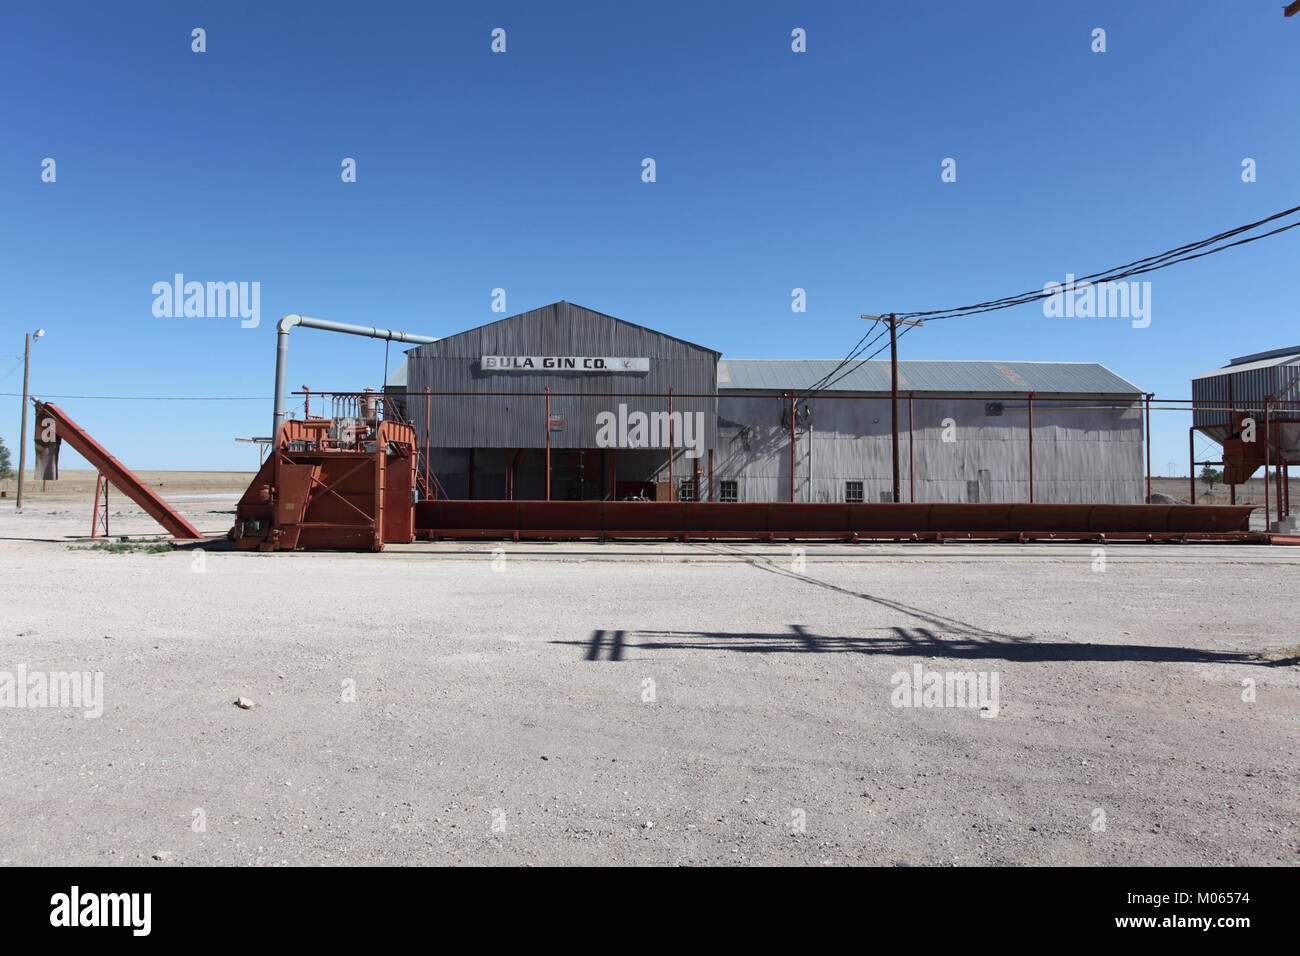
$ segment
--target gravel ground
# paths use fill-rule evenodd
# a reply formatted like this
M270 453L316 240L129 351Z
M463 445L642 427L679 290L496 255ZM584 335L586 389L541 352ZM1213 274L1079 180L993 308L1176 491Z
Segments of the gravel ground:
M416 544L380 554L237 554L217 545L157 554L77 550L90 523L86 502L47 498L21 515L0 507L0 670L103 672L102 717L73 708L0 706L0 863L144 865L378 863L885 864L1296 864L1300 859L1300 673L1294 615L1300 549L1222 546L1074 545L809 545L801 555L787 546L691 544ZM914 669L997 675L996 708L901 706L892 677ZM224 533L232 501L177 501L201 530ZM113 533L154 533L154 524L127 505L113 519Z

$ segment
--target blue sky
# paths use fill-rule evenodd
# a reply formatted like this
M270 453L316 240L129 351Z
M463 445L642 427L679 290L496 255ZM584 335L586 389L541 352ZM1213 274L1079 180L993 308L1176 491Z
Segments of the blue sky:
M509 315L563 298L742 357L841 357L862 332L861 313L950 307L1027 290L1158 252L1296 205L1300 18L1283 20L1280 0L1107 2L753 3L509 3L505 4L67 3L9 6L0 15L0 276L0 393L20 391L22 332L45 327L32 359L36 395L254 397L261 400L163 402L56 399L130 468L252 469L257 453L233 438L269 432L276 318L288 312L443 336L493 320L491 290L505 288ZM906 337L904 358L1098 361L1159 396L1190 397L1189 378L1240 354L1297 344L1295 232L1152 275L1151 326L1135 330L1126 319L1048 319L1038 305L935 323ZM325 391L381 384L384 344L306 330L294 332L289 380ZM261 326L244 329L236 318L155 318L151 287L178 272L193 280L261 282ZM1186 464L1186 415L1156 414L1155 469ZM19 399L1 394L0 432L16 457ZM342 158L356 158L357 183L340 182ZM791 313L792 288L807 289L807 313ZM207 53L191 52L192 28L207 30ZM940 182L941 160L957 160L957 182ZM793 28L807 30L807 53L791 52ZM491 30L506 29L506 53L491 53ZM641 182L642 158L656 159L657 182ZM1257 160L1257 182L1241 182L1244 157ZM1091 52L1091 31L1106 29L1107 52ZM56 159L57 182L41 182L43 158ZM65 448L63 467L84 466Z

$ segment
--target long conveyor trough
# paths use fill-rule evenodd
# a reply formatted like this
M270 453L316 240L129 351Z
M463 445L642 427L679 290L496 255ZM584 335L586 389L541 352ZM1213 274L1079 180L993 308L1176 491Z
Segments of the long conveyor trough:
M797 540L802 539L926 541L982 540L1028 541L1067 540L1218 541L1252 543L1300 543L1300 538L1250 531L1251 506L1151 505L894 503L871 504L771 502L767 503L450 500L421 501L416 506L416 535L423 538L600 539L611 538Z

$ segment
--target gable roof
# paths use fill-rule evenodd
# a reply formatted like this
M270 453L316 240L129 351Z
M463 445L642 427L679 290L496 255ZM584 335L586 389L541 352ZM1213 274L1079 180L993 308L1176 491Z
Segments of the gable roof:
M1029 362L904 360L898 363L900 391L1071 394L1143 394L1140 388L1096 362ZM841 360L831 359L788 360L784 359L724 359L718 364L718 390L806 390L837 368ZM849 371L831 385L829 391L890 392L891 372L889 361L852 362L834 375Z
M591 330L591 320L605 321L626 331L679 344L690 350L712 354L716 358L722 356L720 352L679 337L569 302L562 300L443 337L436 342L406 350L407 355L417 354L427 356L454 353L460 344L482 342L486 336L490 340L494 331L507 332L506 326L510 324L524 325L561 317L575 330L585 322Z
M1297 363L1300 358L1300 346L1295 347L1279 349L1233 358L1227 366L1193 377L1193 381L1224 375L1234 375L1239 373Z

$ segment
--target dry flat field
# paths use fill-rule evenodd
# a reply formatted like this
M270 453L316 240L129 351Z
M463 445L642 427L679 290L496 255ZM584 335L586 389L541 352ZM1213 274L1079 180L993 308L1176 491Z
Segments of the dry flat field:
M136 476L165 496L180 494L226 495L231 494L242 495L255 476L255 472L221 472L137 471ZM93 500L97 473L94 469L61 469L58 481L42 482L34 478L34 473L28 470L24 488L24 497L37 502L48 500L71 504L70 499L86 496ZM16 477L0 485L11 500L16 495ZM132 508L132 503L114 488L111 493L113 500L120 496L123 507ZM83 504L89 515L90 499Z
M1165 494L1180 503L1187 503L1191 493L1187 477L1173 478L1153 477L1151 483L1153 493ZM1229 489L1219 482L1210 487L1198 478L1195 483L1196 504L1228 504L1230 498ZM1238 486L1236 498L1238 504L1254 504L1262 508L1265 501L1263 477L1257 477ZM1289 482L1290 493L1293 501L1300 505L1300 479L1291 478ZM1270 479L1268 492L1271 506L1274 510L1276 482ZM1260 525L1262 529L1262 511Z
M1300 859L1300 674L1294 616L1300 548L1211 545L812 545L805 547L704 544L414 544L378 554L236 554L220 542L159 553L87 551L88 498L34 498L22 516L0 504L0 672L102 674L102 709L0 706L0 864L605 863L686 864L1296 864ZM985 680L982 708L911 692L917 667L924 688L933 674L972 673ZM202 530L221 535L232 521L233 498L179 498L174 504ZM143 534L157 529L122 498L113 532Z

